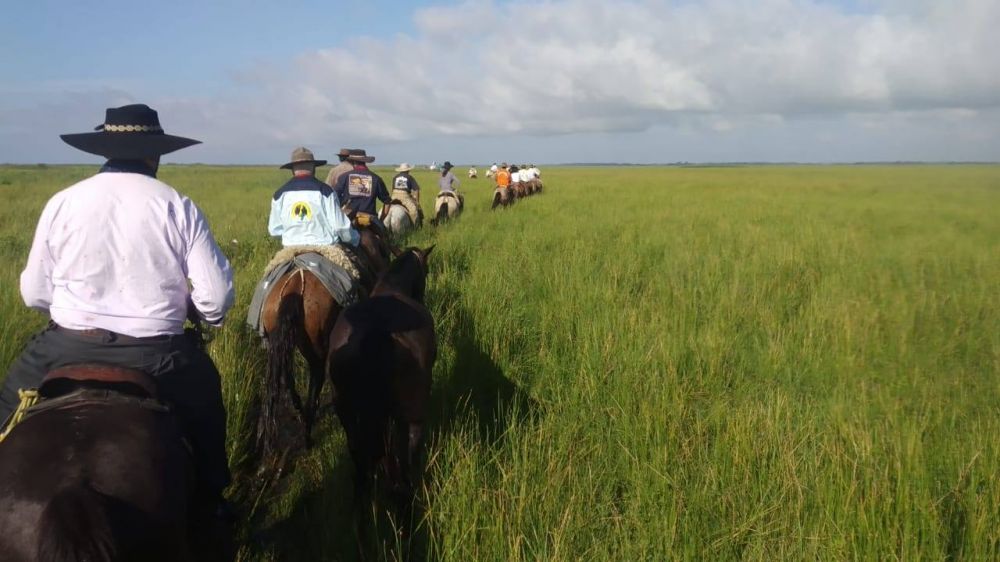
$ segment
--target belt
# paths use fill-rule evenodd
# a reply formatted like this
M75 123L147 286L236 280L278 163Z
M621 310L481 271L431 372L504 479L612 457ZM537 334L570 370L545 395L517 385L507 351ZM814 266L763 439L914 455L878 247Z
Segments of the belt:
M176 335L161 335L145 337L135 337L114 332L109 330L97 328L79 329L70 329L53 323L53 329L60 332L72 335L88 338L105 338L109 341L128 341L143 342L166 341Z

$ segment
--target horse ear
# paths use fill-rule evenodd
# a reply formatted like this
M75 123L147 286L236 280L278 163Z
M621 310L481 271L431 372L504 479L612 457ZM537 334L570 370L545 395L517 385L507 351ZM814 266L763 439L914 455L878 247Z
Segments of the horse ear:
M423 249L424 259L425 261L432 251L436 246L436 244L434 244L424 250Z
M393 245L389 244L389 248L394 257L398 258L399 257L404 253L403 250Z

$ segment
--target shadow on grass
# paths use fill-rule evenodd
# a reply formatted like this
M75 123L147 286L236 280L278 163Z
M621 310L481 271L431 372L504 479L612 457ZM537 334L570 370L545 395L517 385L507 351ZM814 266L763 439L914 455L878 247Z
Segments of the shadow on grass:
M503 370L481 346L473 319L465 308L458 304L453 311L454 323L450 339L455 353L454 362L450 370L436 386L432 397L431 428L445 434L450 433L460 422L470 421L475 424L480 440L489 446L494 446L508 427L526 422L537 414L538 403L515 382L506 376Z

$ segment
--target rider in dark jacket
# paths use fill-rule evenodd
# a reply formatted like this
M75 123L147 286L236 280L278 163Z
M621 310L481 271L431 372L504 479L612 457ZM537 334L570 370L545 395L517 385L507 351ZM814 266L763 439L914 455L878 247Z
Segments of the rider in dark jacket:
M366 155L365 150L353 149L346 159L354 165L354 169L341 175L334 188L338 198L352 217L359 212L367 213L377 220L375 198L381 200L383 204L388 204L391 200L385 184L381 177L369 170L366 164L374 161L375 157Z

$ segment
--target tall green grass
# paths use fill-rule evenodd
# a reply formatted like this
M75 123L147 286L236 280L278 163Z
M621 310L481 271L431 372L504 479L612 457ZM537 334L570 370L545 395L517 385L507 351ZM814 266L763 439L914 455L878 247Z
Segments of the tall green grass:
M408 243L434 245L428 298L440 339L422 503L424 516L411 548L431 560L533 560L808 559L993 560L1000 553L1000 167L565 168L544 170L545 193L491 214L487 180L465 180L467 211L457 222L413 234ZM210 346L224 377L233 464L250 467L248 410L263 371L264 353L242 324L254 284L277 244L265 234L269 197L286 175L270 168L164 167L160 176L200 204L236 270L238 298L229 323ZM257 514L243 530L247 560L352 560L350 463L337 422L330 415L321 422L319 446L298 459L291 475L260 497L245 497L243 508ZM16 284L40 209L48 195L94 170L82 168L0 168L0 252L11 266L0 272L0 367L8 364L44 319L22 307ZM419 171L426 212L431 209L435 176ZM373 557L395 557L399 548L386 532Z

